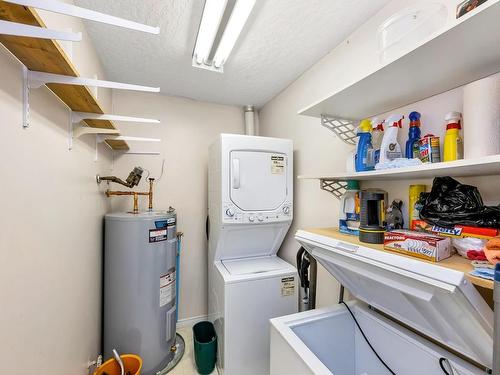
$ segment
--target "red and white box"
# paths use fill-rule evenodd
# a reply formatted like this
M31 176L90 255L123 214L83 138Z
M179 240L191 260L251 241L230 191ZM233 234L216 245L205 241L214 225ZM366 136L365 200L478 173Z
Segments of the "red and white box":
M406 230L394 230L396 231L386 232L384 238L384 249L397 252L429 261L438 262L451 256L452 252L450 238L425 233Z

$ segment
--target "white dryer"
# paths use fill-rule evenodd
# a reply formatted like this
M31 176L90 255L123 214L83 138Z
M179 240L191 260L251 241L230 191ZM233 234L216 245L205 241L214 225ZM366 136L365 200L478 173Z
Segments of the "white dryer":
M293 145L291 140L250 136L223 134L210 148L209 171L209 246L208 270L209 278L209 318L214 323L218 337L218 355L217 366L220 374L231 375L264 375L269 373L269 319L298 311L297 282L297 269L280 258L276 254L290 226L293 215Z

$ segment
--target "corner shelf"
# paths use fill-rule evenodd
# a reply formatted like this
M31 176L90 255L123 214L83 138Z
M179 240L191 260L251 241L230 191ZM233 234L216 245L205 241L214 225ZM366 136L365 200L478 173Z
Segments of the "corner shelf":
M57 42L53 40L14 36L0 35L0 41L18 60L30 70L78 77L80 74ZM103 114L103 110L88 88L84 86L57 84L47 84L48 88L73 111ZM46 27L36 12L31 8L0 1L0 20L22 23L33 26ZM117 129L110 120L87 120L84 121L89 127L107 129ZM129 149L127 142L119 140L106 143L114 150L125 151Z
M341 233L339 232L337 228L316 228L314 229L307 229L307 231L313 233L356 245L357 246L361 246L380 251L386 252L400 256L410 258L414 260L432 264L438 266L462 272L464 273L466 278L473 284L483 288L492 290L494 285L493 281L469 275L469 272L474 269L470 261L464 258L459 255L455 255L439 262L432 262L420 259L395 252L392 252L384 249L383 245L373 244L369 244L361 242L358 237Z
M377 181L398 180L419 179L448 176L455 177L464 177L494 175L500 175L500 155L493 155L479 158L459 160L450 162L430 163L409 167L350 173L337 173L322 175L299 175L298 179L319 179L321 183L321 188L332 193L337 197L341 196L343 192L342 188L347 180L356 180L360 181L367 180Z
M302 110L298 114L317 117L324 115L347 120L358 120L390 111L461 86L496 73L500 71L500 49L497 44L500 39L500 29L497 24L500 17L500 1L491 0L476 10L455 21L446 29L434 34L412 51L345 87L332 93L325 98Z

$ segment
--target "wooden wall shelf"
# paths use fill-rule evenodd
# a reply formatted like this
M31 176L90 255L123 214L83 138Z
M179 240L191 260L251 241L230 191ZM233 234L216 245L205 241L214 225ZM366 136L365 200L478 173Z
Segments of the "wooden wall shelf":
M57 41L14 36L0 35L0 42L30 70L72 76L80 76L76 68L60 46ZM87 86L56 84L47 84L48 88L73 111L104 114L103 110ZM46 27L36 11L31 8L0 1L0 20L15 22L35 26ZM113 123L107 120L84 120L87 125L95 128L116 129ZM125 141L107 141L108 145L115 150L125 151L130 149Z

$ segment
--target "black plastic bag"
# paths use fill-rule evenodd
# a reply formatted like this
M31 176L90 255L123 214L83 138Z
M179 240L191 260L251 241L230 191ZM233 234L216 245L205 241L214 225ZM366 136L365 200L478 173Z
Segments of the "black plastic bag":
M451 177L438 177L434 179L432 189L430 193L426 194L423 206L420 212L420 218L430 224L445 227L451 227L458 225L481 227L487 227L500 229L500 207L494 207L484 206L480 193L476 187L462 184Z

